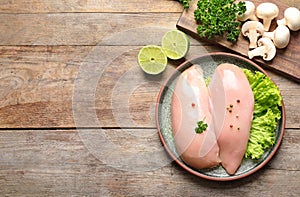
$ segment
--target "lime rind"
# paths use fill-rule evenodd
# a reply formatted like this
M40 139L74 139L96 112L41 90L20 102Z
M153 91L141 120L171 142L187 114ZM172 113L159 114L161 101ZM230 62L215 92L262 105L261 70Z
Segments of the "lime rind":
M190 41L188 37L184 32L177 30L173 30L169 31L163 36L162 41L162 47L166 54L168 58L175 60L181 59L182 58L188 53L190 44Z

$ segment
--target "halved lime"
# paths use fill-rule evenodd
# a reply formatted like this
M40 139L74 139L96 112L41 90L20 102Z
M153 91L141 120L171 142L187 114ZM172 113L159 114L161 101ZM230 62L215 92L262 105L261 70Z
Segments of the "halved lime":
M154 74L152 75L158 74L164 71L167 65L167 57L165 53L160 46L152 45L146 45L148 46L144 46L139 52L138 56L138 60L139 64L143 71L144 71L149 74Z
M165 34L162 39L162 47L166 54L168 58L175 60L177 60L183 58L187 53L189 49L190 43L190 41L187 35L183 32L179 30L175 29L176 30L171 30L165 33Z

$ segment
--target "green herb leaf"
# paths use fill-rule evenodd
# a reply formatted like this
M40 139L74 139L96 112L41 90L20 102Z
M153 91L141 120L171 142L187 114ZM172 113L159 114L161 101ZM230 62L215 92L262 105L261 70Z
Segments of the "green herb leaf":
M182 3L184 8L189 8L189 2L192 0L177 0L181 3Z
M205 80L205 83L207 87L208 87L211 81L211 77L207 77Z
M237 21L236 16L245 13L246 9L245 2L241 2L235 3L235 0L199 0L197 4L197 8L194 12L194 18L199 24L197 28L197 31L200 37L205 37L211 40L215 36L220 36L226 34L226 39L231 42L236 42L239 35L240 31L239 27L241 23Z
M201 121L197 122L197 127L195 128L195 132L199 134L204 132L207 128L208 127L207 123L204 122L205 118Z

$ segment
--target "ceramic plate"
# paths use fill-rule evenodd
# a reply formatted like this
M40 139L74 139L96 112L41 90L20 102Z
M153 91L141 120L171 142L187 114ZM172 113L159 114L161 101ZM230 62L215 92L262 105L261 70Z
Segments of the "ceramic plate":
M246 68L253 71L260 71L267 75L265 71L253 62L243 57L227 53L210 53L185 62L177 68L173 74L169 77L162 87L159 94L156 109L156 122L160 139L166 150L175 161L182 167L189 172L195 175L206 179L220 181L225 181L239 179L248 176L263 167L273 156L279 147L283 136L285 124L285 111L283 101L281 106L282 117L279 121L276 131L276 140L274 146L266 150L264 155L259 160L243 159L240 167L234 175L228 175L222 166L201 170L195 169L188 166L181 160L180 156L176 150L175 144L172 133L171 114L171 100L173 94L173 90L179 75L186 69L195 64L201 65L204 72L204 77L210 77L217 66L222 63L232 63L242 68Z

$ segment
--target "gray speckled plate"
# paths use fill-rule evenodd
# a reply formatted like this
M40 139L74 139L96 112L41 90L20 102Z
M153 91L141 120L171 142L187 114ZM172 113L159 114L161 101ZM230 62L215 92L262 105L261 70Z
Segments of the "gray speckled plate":
M185 62L177 68L175 72L166 80L160 91L156 108L156 120L159 136L166 150L177 163L186 170L193 174L206 179L220 181L225 181L239 179L248 176L263 167L273 156L279 147L283 136L285 125L285 111L283 101L281 106L282 117L278 124L276 132L276 141L273 147L265 151L265 154L258 160L244 159L235 175L228 175L221 165L220 166L213 168L199 170L191 167L186 164L181 160L180 156L176 150L175 144L172 133L171 114L171 103L173 92L177 79L181 72L188 68L193 64L197 64L201 66L204 72L204 77L210 77L218 65L222 63L232 63L242 68L246 68L253 71L260 71L267 75L265 71L253 62L243 57L232 54L219 52L220 53L210 53Z

